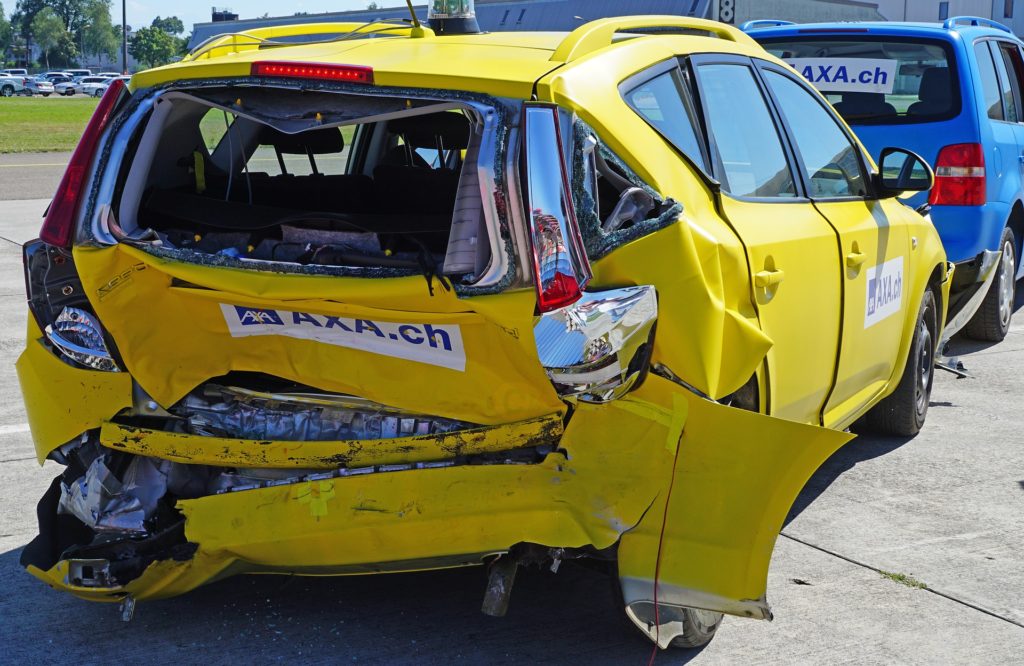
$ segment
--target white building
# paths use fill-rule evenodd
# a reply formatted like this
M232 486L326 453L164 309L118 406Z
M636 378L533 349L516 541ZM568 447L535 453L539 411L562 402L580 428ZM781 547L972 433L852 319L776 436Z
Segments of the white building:
M1018 35L1024 34L1024 0L876 0L880 11L887 19L895 21L908 21L939 22L954 16L976 16L993 20L1008 26Z

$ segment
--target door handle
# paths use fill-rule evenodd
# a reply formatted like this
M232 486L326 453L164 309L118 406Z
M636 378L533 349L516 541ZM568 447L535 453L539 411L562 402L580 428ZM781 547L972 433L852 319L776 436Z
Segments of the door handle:
M783 270L764 270L755 274L755 286L759 288L769 288L777 285L783 281L785 274Z
M846 255L846 264L848 268L857 268L865 262L867 257L865 253L854 251Z

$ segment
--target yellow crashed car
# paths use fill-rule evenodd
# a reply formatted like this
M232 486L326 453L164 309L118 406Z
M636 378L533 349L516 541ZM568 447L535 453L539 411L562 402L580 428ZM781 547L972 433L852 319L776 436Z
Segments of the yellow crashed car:
M709 641L724 613L767 620L766 574L777 533L797 494L820 463L852 437L843 430L862 417L887 432L914 434L925 418L951 272L934 228L896 195L931 186L931 170L912 153L888 149L879 171L835 112L798 75L733 27L690 18L657 16L599 20L567 33L474 33L471 19L448 23L290 26L216 38L180 62L112 84L84 135L36 241L24 247L30 320L18 371L38 456L66 466L39 505L40 535L24 549L22 564L43 582L86 599L126 604L181 594L209 581L240 573L361 574L487 564L486 612L503 613L517 566L593 557L615 566L627 616L661 648Z

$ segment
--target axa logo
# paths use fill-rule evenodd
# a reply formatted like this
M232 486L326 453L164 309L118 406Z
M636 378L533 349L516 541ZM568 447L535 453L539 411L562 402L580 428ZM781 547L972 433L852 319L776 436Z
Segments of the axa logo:
M867 302L867 311L869 315L901 299L902 291L902 274L887 274L869 280Z
M844 65L835 66L829 65L818 65L813 67L808 65L801 70L801 74L810 82L814 84L843 83L852 83L880 85L887 85L889 73L880 67L851 71Z
M276 311L263 309L251 308L236 305L235 308L240 324L244 326L261 325L278 325L283 326L284 322Z

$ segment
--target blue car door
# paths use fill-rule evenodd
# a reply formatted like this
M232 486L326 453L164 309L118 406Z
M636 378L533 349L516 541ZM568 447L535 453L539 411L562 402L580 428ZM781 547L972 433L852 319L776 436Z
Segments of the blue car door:
M1021 117L1020 112L1008 83L1004 94L1003 82L1000 78L996 63L1005 70L996 40L984 39L974 43L975 57L980 77L980 90L976 91L982 108L982 123L987 118L992 138L991 145L986 146L986 171L988 200L1012 204L1020 188L1023 165L1021 149L1024 145L1024 134L1018 137L1021 127L1018 121Z

